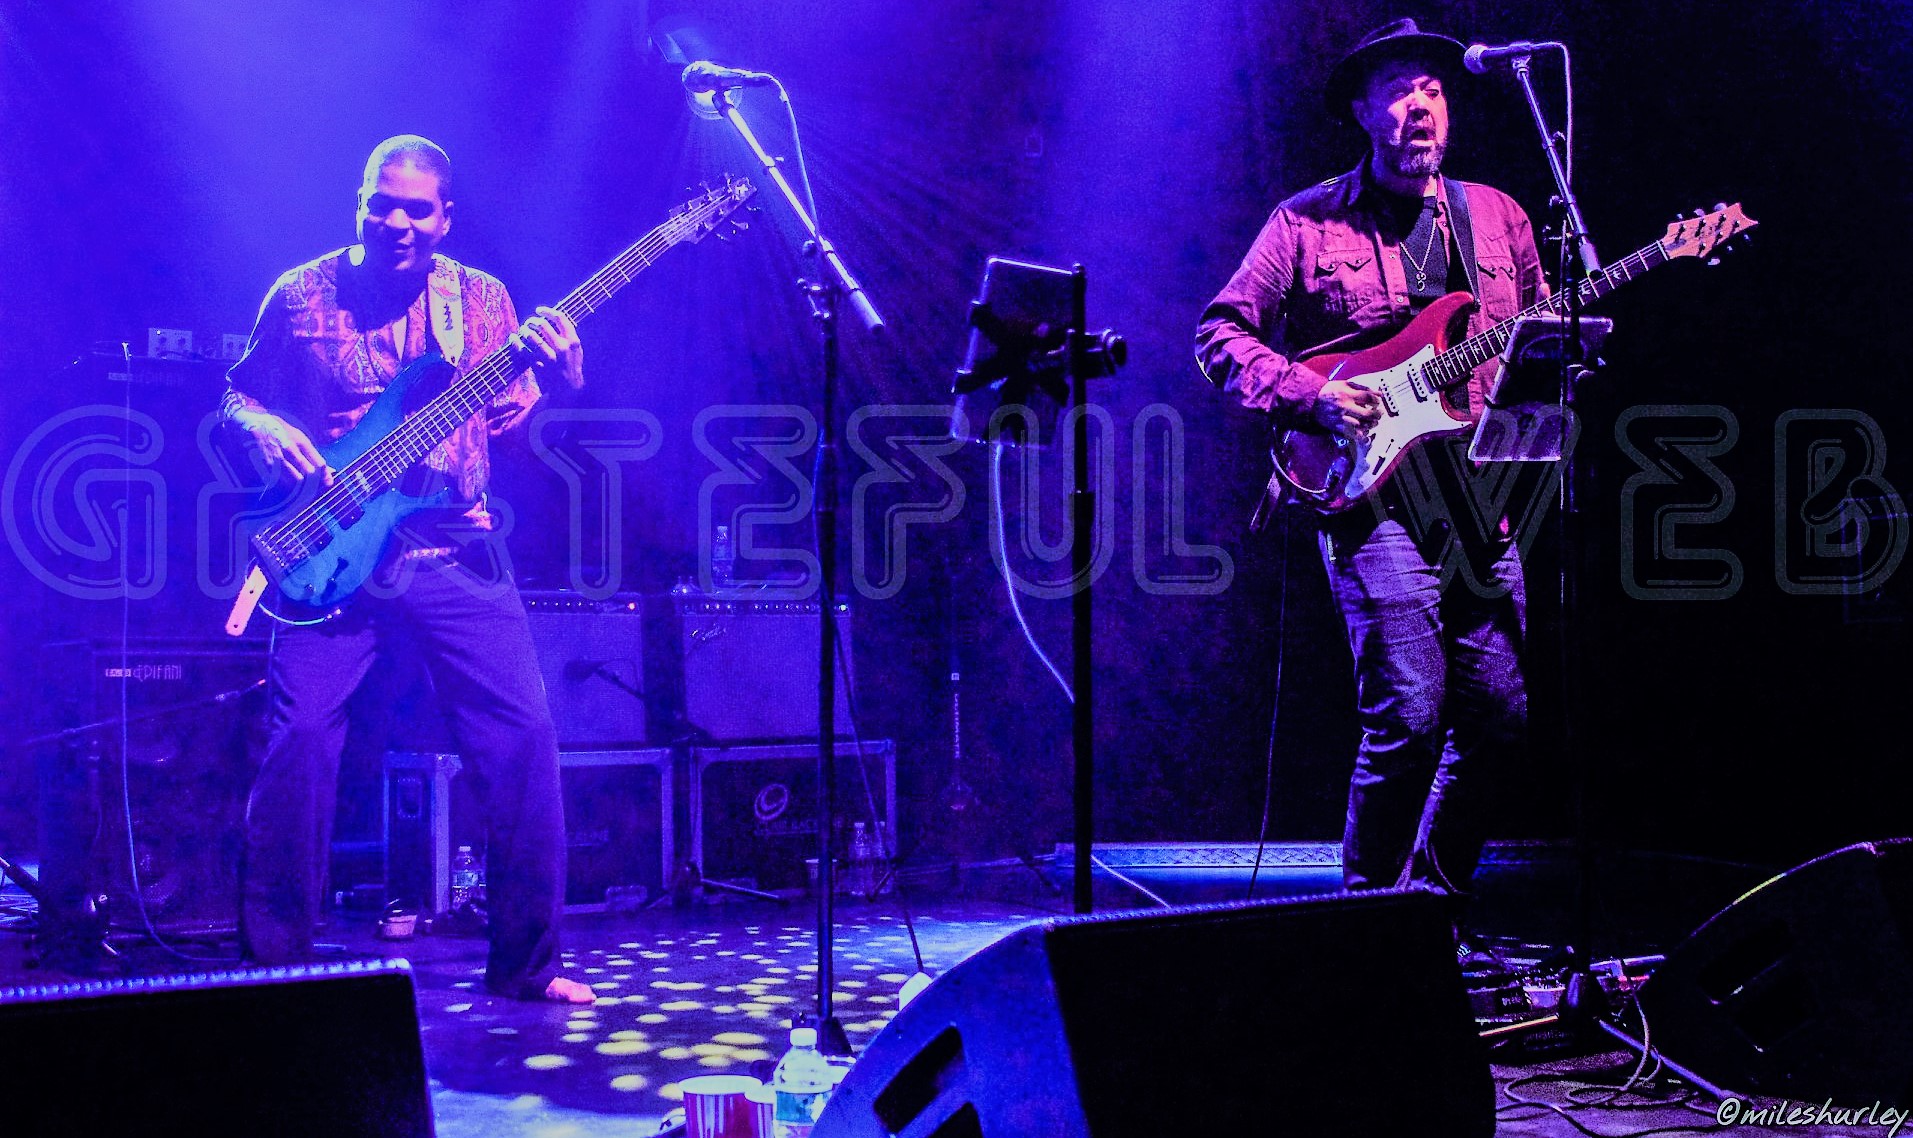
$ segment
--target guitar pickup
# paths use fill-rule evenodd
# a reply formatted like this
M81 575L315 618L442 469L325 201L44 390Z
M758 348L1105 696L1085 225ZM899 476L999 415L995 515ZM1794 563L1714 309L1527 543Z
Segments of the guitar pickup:
M344 529L354 525L364 517L364 511L360 502L354 498L348 497L343 501L320 508L319 513L329 526Z

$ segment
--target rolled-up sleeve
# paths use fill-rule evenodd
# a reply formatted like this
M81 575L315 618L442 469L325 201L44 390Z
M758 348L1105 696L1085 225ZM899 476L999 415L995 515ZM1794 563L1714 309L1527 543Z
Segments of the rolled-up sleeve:
M1270 217L1231 279L1203 312L1196 336L1197 363L1209 380L1247 408L1284 415L1306 415L1325 380L1323 376L1293 361L1269 345L1283 320L1284 306L1294 292L1296 267L1300 260L1298 227L1288 209L1278 208Z

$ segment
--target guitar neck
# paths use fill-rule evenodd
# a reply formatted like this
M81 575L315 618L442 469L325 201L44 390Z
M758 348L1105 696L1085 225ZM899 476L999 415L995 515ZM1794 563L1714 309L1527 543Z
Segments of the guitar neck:
M502 395L523 369L508 346L493 351L406 419L404 423L353 464L375 464L384 470L403 470L425 456L435 445ZM719 212L710 202L659 225L606 264L553 306L576 324L588 317L657 260L663 252L698 232Z
M1564 292L1537 303L1440 353L1424 369L1438 388L1463 382L1473 369L1494 359L1505 349L1517 321L1523 318L1546 315L1563 316L1568 314L1571 293ZM1625 258L1591 274L1577 288L1582 306L1604 297L1622 285L1670 260L1661 241L1655 241Z

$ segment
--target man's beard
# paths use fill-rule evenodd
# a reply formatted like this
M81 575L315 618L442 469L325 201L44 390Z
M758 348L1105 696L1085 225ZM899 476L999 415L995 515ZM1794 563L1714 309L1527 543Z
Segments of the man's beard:
M1444 138L1431 147L1423 148L1411 146L1406 143L1383 145L1381 153L1383 164L1392 173L1402 178L1431 177L1438 174L1448 141Z

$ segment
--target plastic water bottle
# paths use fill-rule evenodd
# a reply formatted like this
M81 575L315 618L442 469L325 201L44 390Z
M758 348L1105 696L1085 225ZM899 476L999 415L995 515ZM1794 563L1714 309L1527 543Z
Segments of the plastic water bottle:
M774 1098L773 1138L808 1138L834 1084L828 1063L818 1051L816 1029L805 1027L792 1028L789 1035L790 1049L777 1064L772 1079Z
M471 846L461 845L451 862L450 889L452 910L458 911L470 908L479 883L478 863Z
M850 870L848 884L849 891L859 897L868 898L873 892L875 864L876 860L871 836L863 821L853 822L853 831L850 843Z
M718 589L729 589L735 585L735 548L728 525L716 525L711 550L711 562L712 584Z

